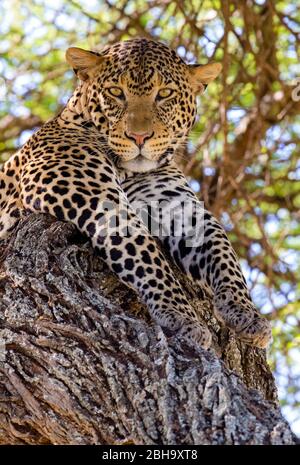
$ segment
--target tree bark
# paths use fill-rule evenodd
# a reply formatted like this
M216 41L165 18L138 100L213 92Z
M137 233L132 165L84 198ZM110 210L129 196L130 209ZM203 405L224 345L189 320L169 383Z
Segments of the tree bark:
M214 347L208 351L190 345L175 335L164 331L152 322L134 292L123 286L96 255L89 242L77 233L73 225L58 221L47 215L31 215L23 219L10 237L1 243L0 276L0 444L186 444L294 444L294 439L290 429L280 412L274 380L266 361L265 351L251 348L237 341L229 331L219 326L212 313L211 303L200 288L190 284L177 270L183 288L214 336Z

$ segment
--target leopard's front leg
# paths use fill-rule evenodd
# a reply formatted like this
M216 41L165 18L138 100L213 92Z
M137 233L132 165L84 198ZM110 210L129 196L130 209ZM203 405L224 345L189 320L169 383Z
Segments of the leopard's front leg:
M182 245L181 257L191 276L196 279L205 280L209 285L213 291L213 299L216 317L235 332L240 339L249 344L262 348L266 348L272 339L270 323L264 318L262 318L252 301L237 257L227 237L225 232L216 219L208 211L204 211L203 220L204 227L203 232L203 242L197 252L194 248L185 247Z
M143 301L147 306L152 317L160 326L167 327L207 348L210 344L211 338L209 331L199 321L195 312L188 302L178 282L156 242L140 219L134 214L120 185L112 163L103 154L99 154L99 158L90 156L83 147L77 146L77 152L81 154L77 158L73 155L69 157L56 155L54 172L53 165L45 163L42 156L38 163L28 164L23 172L21 184L22 188L22 199L25 207L34 211L48 212L61 220L70 221L76 225L78 229L90 237L94 246L113 272L127 285L137 291ZM32 177L33 172L35 183L28 182ZM77 175L84 172L84 180Z
M142 203L146 206L142 215L150 228L155 225L157 231L151 231L158 236L169 251L180 268L195 280L201 282L211 293L214 304L216 317L235 332L239 338L249 344L263 348L267 346L271 339L271 330L269 322L261 316L251 300L242 271L235 253L223 229L216 219L207 211L203 207L187 184L185 177L176 167L170 165L159 169L151 173L127 179L123 184L125 190L131 202L137 204L142 212Z
M192 339L205 348L209 348L211 341L211 336L209 332L199 321L195 312L188 302L178 281L175 277L158 245L142 222L134 213L128 204L124 196L120 193L118 203L112 202L110 208L103 212L96 232L91 236L94 247L98 249L102 258L124 283L136 290L148 308L151 316L160 326L169 328L188 339Z

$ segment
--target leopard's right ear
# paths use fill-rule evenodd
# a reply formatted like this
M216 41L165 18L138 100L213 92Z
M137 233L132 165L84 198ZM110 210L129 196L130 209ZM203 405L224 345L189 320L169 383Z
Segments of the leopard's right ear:
M66 60L74 70L75 74L83 81L87 80L92 75L92 71L94 71L97 66L100 65L107 56L101 56L95 52L89 51L75 47L70 47L66 52Z

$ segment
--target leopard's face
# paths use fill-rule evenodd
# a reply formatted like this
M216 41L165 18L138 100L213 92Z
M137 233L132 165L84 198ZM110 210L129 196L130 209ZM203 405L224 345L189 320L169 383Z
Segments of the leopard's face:
M143 172L153 169L169 160L173 155L176 149L184 140L195 121L196 111L196 95L204 90L206 84L220 72L220 65L192 66L187 65L178 57L176 53L163 44L145 39L135 39L108 47L102 51L100 55L78 49L70 49L68 60L77 71L85 84L81 87L85 90L88 110L94 124L105 137L109 146L117 156L119 166L132 172ZM199 79L197 72L201 68L202 74Z
M118 81L109 80L103 84L103 88L98 94L101 110L108 123L108 132L107 136L109 145L119 158L121 166L136 171L143 171L146 167L153 168L169 159L178 145L191 127L196 115L196 102L191 87L182 70L181 79L168 79L154 68L155 62L149 61L149 63L125 73L119 77ZM144 82L140 78L144 77Z

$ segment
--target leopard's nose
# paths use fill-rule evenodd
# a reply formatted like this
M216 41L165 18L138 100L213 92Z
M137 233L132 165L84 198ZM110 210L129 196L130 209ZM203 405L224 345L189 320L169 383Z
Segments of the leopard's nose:
M151 134L147 132L129 132L124 134L130 139L132 139L135 141L136 145L140 147L141 146L145 143L145 140L151 137Z

